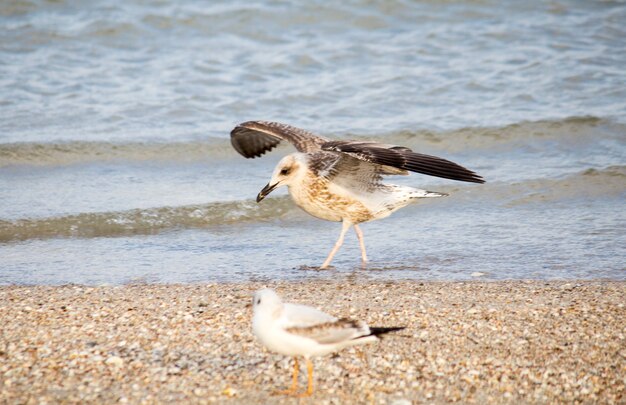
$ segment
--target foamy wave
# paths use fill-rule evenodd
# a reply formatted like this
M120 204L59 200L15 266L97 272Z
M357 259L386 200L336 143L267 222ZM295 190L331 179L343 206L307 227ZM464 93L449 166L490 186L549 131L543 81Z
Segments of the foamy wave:
M252 200L225 202L174 207L160 207L149 209L137 209L113 212L85 213L60 217L24 219L12 221L0 221L0 242L9 242L22 240L73 237L81 238L129 236L153 234L176 229L210 228L237 223L257 223L278 218L297 209L288 196L283 196L259 205ZM461 193L456 186L441 186L436 190L452 194L459 203L489 200L491 202L511 207L528 204L543 203L578 198L601 198L626 196L626 166L613 166L603 169L589 169L558 179L532 179L512 184L499 182L488 183L479 187L466 187Z
M95 142L86 142L82 141L55 143L13 143L0 145L0 168L15 165L56 166L95 162L118 161L175 161L190 162L222 157L230 153L234 156L235 152L226 140L210 138L205 142L149 143L145 142L129 143Z
M175 207L161 207L149 209L137 209L114 212L90 213L39 219L23 219L12 221L0 221L0 242L7 242L34 239L73 237L83 238L102 237L112 237L153 234L173 229L208 228L235 223L260 222L280 217L295 207L287 197L272 199L271 203L258 204L251 200L216 203Z
M626 125L595 117L571 117L563 120L524 122L501 127L487 128L478 127L439 132L426 130L406 131L395 131L385 134L366 136L359 134L345 134L336 138L370 139L413 147L417 151L425 145L437 150L470 152L474 149L482 149L509 145L514 148L522 147L538 140L549 140L557 142L570 143L584 138L596 141L609 138L619 138L626 130ZM190 162L217 159L240 158L232 148L228 138L206 138L206 141L168 143L148 142L126 143L99 142L19 143L0 144L0 168L15 165L55 166L108 161L171 161Z
M521 148L539 141L550 141L569 144L576 141L585 139L597 141L601 139L619 139L626 130L626 125L592 116L584 117L571 117L559 120L527 121L508 125L501 127L471 127L439 132L426 130L406 131L393 132L384 138L386 142L406 145L412 147L427 144L434 148L452 151L461 151L466 152L476 149L501 148L508 146L512 148Z
M604 169L588 169L572 175L557 179L536 179L518 183L507 186L509 190L502 193L501 198L509 200L507 205L514 206L537 203L543 203L576 198L586 198L593 199L626 196L626 166L611 166Z

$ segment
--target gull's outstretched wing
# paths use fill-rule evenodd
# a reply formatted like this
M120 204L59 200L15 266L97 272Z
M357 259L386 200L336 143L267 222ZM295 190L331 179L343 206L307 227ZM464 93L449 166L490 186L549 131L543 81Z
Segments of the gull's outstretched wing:
M378 143L374 142L352 141L330 141L321 145L321 150L343 153L359 160L377 165L389 167L460 181L479 183L484 183L483 178L474 172L455 163L442 158L413 152L411 149L405 147Z
M237 125L231 132L231 143L235 150L243 156L247 158L259 157L271 150L279 144L281 140L287 141L294 145L299 152L312 152L320 150L320 146L329 140L309 132L295 127L280 123L263 121L249 121Z
M238 125L231 132L231 142L235 150L247 158L259 157L276 147L282 139L291 142L299 152L309 153L321 151L334 152L347 155L359 160L377 165L376 174L404 174L404 171L411 171L438 177L467 182L484 183L483 178L474 172L446 159L428 155L416 153L406 147L371 142L357 141L333 141L304 130L281 123L262 121L249 121Z

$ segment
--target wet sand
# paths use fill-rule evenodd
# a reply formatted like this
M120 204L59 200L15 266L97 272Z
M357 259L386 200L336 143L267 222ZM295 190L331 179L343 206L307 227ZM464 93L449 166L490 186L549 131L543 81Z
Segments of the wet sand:
M310 281L301 283L258 283L194 285L130 285L118 287L49 286L0 286L0 403L231 403L250 404L283 403L392 404L427 403L624 403L626 399L626 282L519 281L509 282L379 282L347 283ZM315 305L337 316L360 318L375 326L407 326L405 330L379 342L315 360L315 395L309 400L270 395L273 390L286 388L290 381L292 360L263 350L251 334L251 293L262 286L274 287L286 300ZM305 374L302 368L301 387L305 387Z

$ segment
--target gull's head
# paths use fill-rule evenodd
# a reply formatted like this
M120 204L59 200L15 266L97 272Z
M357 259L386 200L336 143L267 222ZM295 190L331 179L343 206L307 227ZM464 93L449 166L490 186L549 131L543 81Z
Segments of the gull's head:
M275 189L285 185L289 186L298 175L300 171L304 166L296 154L292 154L284 157L277 165L273 173L270 181L260 192L257 197L256 201L259 202Z
M257 291L256 291L253 297L253 310L255 314L261 311L272 313L282 308L282 302L281 298L277 295L275 291L271 289L262 289Z

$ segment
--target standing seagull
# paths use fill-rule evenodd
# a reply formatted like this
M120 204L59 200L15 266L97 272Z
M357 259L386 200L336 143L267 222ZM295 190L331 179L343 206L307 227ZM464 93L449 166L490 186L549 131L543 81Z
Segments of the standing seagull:
M290 195L298 206L314 217L331 221L342 222L342 229L338 240L320 268L326 269L343 243L344 237L350 226L354 227L360 245L362 262L368 262L362 232L357 224L387 217L393 212L421 198L442 197L448 195L409 187L382 183L382 175L407 175L409 171L465 182L485 183L481 176L453 162L433 156L416 153L406 147L363 141L333 141L304 130L280 123L261 121L250 121L237 125L231 132L231 142L235 150L248 159L258 157L274 148L283 140L293 143L298 152L285 156L275 168L270 181L259 193L256 200L260 202L273 190L284 185L288 186Z
M380 335L404 329L404 327L389 327L382 328L370 327L365 323L359 320L339 319L309 306L287 303L283 303L279 296L271 289L263 289L256 292L253 299L253 332L263 345L272 351L285 355L294 356L295 362L291 388L277 393L299 396L310 396L313 392L313 366L310 360L310 356L320 356L335 352L347 347L376 341ZM308 379L307 391L297 394L299 364L296 356L304 356L306 360Z

